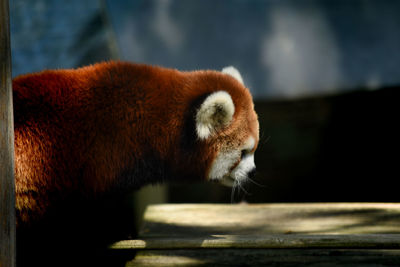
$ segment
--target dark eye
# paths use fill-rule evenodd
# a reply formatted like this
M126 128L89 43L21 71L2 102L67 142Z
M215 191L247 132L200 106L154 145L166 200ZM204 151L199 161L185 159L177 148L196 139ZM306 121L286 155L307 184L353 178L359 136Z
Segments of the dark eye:
M241 150L241 159L242 159L247 155L248 151L246 150Z

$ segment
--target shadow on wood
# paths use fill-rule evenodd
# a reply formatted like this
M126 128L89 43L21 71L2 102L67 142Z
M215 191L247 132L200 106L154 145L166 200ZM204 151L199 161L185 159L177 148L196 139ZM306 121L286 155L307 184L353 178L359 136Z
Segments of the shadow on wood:
M124 251L129 259L129 250L133 253L126 266L271 266L370 266L395 266L399 264L400 246L400 204L366 203L333 203L331 204L269 204L213 205L209 204L155 205L149 207L145 214L145 224L137 240L124 240L114 243L110 248L116 251Z

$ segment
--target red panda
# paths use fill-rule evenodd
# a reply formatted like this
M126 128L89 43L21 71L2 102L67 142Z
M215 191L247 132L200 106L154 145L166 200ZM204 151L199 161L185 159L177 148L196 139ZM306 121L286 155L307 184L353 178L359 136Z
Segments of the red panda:
M259 126L250 92L244 85L239 72L231 66L221 71L200 71L186 72L154 66L119 62L105 62L77 69L61 70L51 70L20 76L13 80L13 89L15 126L15 161L16 207L18 227L39 220L52 208L73 196L84 196L88 198L115 192L125 192L146 184L174 180L216 180L226 183L233 182L242 183L255 168L253 155L259 140Z

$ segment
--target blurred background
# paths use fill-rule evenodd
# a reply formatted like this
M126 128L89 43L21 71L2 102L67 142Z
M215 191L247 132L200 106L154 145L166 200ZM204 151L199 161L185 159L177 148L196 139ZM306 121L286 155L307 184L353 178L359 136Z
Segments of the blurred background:
M184 70L205 69L221 69L225 66L234 65L240 70L246 84L253 94L261 126L260 146L256 153L257 176L254 183L248 183L240 192L215 184L206 183L177 185L171 184L144 188L127 199L127 203L141 203L139 213L146 203L169 202L236 202L240 201L257 202L400 201L400 195L396 183L399 178L399 132L398 128L400 71L400 1L390 0L199 0L10 0L13 76L49 68L72 68L104 60L115 59L158 65Z

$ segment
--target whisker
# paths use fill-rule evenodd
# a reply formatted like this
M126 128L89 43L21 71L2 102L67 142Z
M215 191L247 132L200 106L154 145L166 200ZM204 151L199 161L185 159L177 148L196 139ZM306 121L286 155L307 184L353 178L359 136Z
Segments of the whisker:
M246 195L250 195L252 194L248 193L248 191L244 189L245 188L241 185L242 184L238 182L238 187L239 189L243 190L243 191Z
M235 203L234 202L235 192L237 186L237 182L235 180L234 183L232 187L231 196L231 204Z
M268 186L259 183L248 177L246 178L251 182L256 185L264 188Z
M271 136L268 136L267 138L263 140L263 145L267 144L271 138Z
M260 140L264 139L265 133L263 130L260 130Z
M265 138L265 134L263 130L260 134L260 138L259 145L263 146L270 140L271 136L269 136Z

